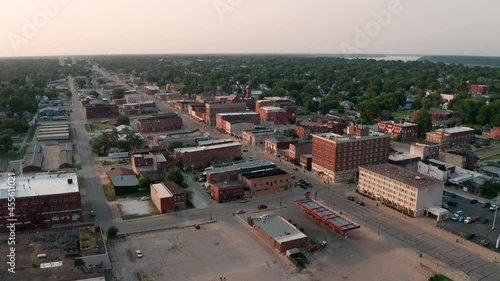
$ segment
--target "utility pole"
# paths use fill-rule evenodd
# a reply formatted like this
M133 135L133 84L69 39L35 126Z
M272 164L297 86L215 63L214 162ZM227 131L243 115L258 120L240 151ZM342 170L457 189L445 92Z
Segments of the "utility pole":
M495 228L496 219L497 215L498 205L499 207L500 192L498 193L497 194L497 202L495 206L495 212L493 221L492 230L496 229Z
M378 222L378 225L377 234L380 235L380 222Z
M212 203L211 204L212 200L210 198L209 201L210 199L209 203L209 207L210 219L212 222L212 211L211 207Z

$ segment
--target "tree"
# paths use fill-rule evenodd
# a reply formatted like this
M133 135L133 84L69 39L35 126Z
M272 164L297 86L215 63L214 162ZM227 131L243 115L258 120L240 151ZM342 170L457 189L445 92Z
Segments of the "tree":
M165 181L171 181L182 187L184 187L185 186L184 177L180 169L176 167L177 168L170 169L166 175L165 177Z
M121 114L116 117L116 121L117 125L128 125L126 126L130 125L130 120L128 116L122 115Z
M125 90L123 89L114 89L112 93L113 94L113 98L115 99L119 99L124 98Z
M293 139L295 139L299 138L299 136L296 131L295 129L287 129L283 131L283 135L284 135Z
M419 110L419 111L415 121L419 127L419 135L425 135L425 133L430 131L432 128L432 123L431 114L429 110L424 106Z
M180 148L184 147L184 145L182 141L174 141L170 143L169 142L168 149L169 151L173 152L175 148Z
M0 135L0 151L4 151L7 152L11 150L13 146L13 142L11 137L12 136L6 133L2 133L4 134Z
M482 196L488 199L491 199L497 196L500 191L500 183L490 180L488 180L484 182L481 188L481 192Z
M116 226L113 226L109 227L107 231L107 235L108 239L111 239L116 237L119 232L119 230Z
M139 182L139 189L142 190L149 190L151 183L152 185L152 180L150 179L151 178L145 177L141 175L138 180Z

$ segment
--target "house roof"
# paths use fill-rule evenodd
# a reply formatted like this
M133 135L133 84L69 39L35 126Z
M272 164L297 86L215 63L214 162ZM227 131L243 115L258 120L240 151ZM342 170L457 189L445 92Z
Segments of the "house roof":
M41 153L41 145L39 144L33 144L32 146L31 144L27 151L27 153Z
M137 176L134 174L132 175L122 175L110 176L110 178L114 186L122 186L120 187L127 186L137 186L139 183Z
M64 150L66 151L61 151L59 159L60 159L60 165L67 164L72 165L73 163L73 151L69 150Z
M73 149L73 143L60 143L60 147L61 151L72 151Z
M120 167L118 168L113 169L108 172L107 171L108 176L115 176L130 175L134 175L135 177L135 173L130 169Z
M25 156L24 165L22 166L26 167L31 166L42 167L43 155L44 154L38 153L30 153Z

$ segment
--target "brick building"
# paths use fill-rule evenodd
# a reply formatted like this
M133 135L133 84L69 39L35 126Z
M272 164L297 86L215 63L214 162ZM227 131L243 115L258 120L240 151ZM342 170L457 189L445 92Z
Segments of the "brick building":
M246 104L244 103L233 103L229 104L215 103L206 103L206 116L205 123L210 126L215 126L216 124L216 116L219 112L220 113L244 112L246 109Z
M295 144L299 141L290 138L283 135L274 135L276 136L266 138L265 141L265 149L264 147L265 152L274 156L280 157L281 155L281 151L286 150L288 150L290 144Z
M241 157L242 153L241 144L234 142L232 143L227 143L215 145L208 146L194 147L178 148L174 149L174 158L177 162L181 166L186 169L197 168L204 168L210 166L212 163L222 161L233 161L235 157Z
M378 124L378 131L391 135L394 140L398 135L401 136L401 140L405 140L414 139L418 137L418 125L413 123L405 122L396 123L393 121L380 121Z
M357 174L359 166L373 164L387 163L390 152L390 136L382 133L374 132L362 127L357 127L351 126L347 128L347 134L343 135L330 133L313 135L312 160L312 170L317 173L325 175L330 181L336 181L349 180L355 178Z
M178 185L173 182L169 182L163 183L164 182L156 184L150 184L150 191L151 199L154 204L158 210L162 213L167 213L186 209L186 203L185 192Z
M438 143L439 145L440 151L473 142L475 137L475 130L471 128L465 127L455 127L453 128L449 128L439 129L433 132L426 133L426 140L430 142Z
M431 116L431 120L434 121L444 121L449 120L452 116L453 111L446 110L436 109L432 109L430 110ZM414 119L417 118L419 111L420 110L414 110L413 113L413 117Z
M255 218L252 220L253 228L259 237L270 247L277 250L282 253L294 248L305 248L310 244L307 236L293 225L281 217L272 215L274 216L259 218Z
M285 191L291 189L291 175L277 167L270 168L262 169L257 169L249 171L245 171L240 173L240 178L242 182L244 182L246 187L250 189L250 196L258 196L271 194Z
M306 154L311 154L312 152L312 141L301 140L294 144L290 144L289 147L289 161L294 163L295 165L299 165L300 163L300 159L301 155Z
M158 86L144 86L144 93L147 95L153 95L160 92L158 91L160 90Z
M454 165L458 167L470 170L475 170L477 165L478 159L477 155L471 151L467 149L461 149L453 151L445 152L441 152L439 158L443 162Z
M426 141L419 141L415 142L410 143L410 153L414 155L418 156L422 159L437 159L439 156L439 144L437 143Z
M489 90L489 86L487 85L478 85L474 84L470 86L470 92L476 94L488 94Z
M90 104L84 107L85 114L87 119L108 118L114 118L119 115L119 110L118 106L114 105L106 104L97 103L93 104Z
M11 180L7 173L0 176L0 211L0 232L7 232L7 226L12 222L7 219L16 219L15 223L17 231L24 230L30 230L55 227L56 226L69 226L82 223L82 213L81 198L76 173L62 173L58 174L48 174L25 177L21 176L16 176L15 181L15 201L16 205L12 217L11 212L7 207L9 195L9 188Z
M249 130L253 130L254 126L260 124L259 114L254 112L236 112L232 113L220 113L216 114L216 128L224 132L229 133L237 130L242 131ZM246 124L245 126L241 126L241 124Z
M242 144L249 146L264 146L265 144L265 139L269 137L273 136L277 134L275 130L269 129L265 129L261 130L251 130L243 131L242 136L242 141L241 139Z
M182 127L182 118L177 115L178 114L172 113L162 113L164 114L159 114L149 118L142 119L138 121L138 130L144 133L159 132L181 129Z
M244 186L242 182L238 181L225 181L223 182L211 183L210 188L211 196L215 202L220 203L227 201L235 200L243 198L244 194Z
M198 103L197 101L193 100L175 100L170 102L170 107L171 107L177 110L185 112L186 111L188 111L190 105L193 104Z
M482 132L482 136L487 138L496 139L496 140L500 139L500 127L493 127L488 130L486 130Z
M295 129L300 139L306 139L310 138L312 134L316 134L332 132L333 131L329 128L325 126L321 125L305 125L298 123L295 125Z

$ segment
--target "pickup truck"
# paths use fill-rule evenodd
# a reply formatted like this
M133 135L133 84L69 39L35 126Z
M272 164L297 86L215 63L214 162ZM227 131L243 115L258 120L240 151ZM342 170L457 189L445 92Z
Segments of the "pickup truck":
M467 217L464 221L464 223L468 224L473 222L479 219L479 216L474 216L470 217Z

